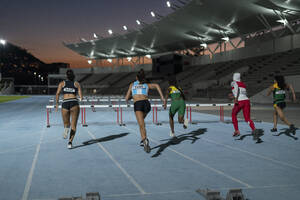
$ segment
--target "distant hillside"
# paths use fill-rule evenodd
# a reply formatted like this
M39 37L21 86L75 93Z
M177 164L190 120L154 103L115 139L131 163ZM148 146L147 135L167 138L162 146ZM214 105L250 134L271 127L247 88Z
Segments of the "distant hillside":
M58 73L60 68L65 68L69 66L68 64L64 63L55 63L47 64L35 57L29 52L27 50L17 46L10 43L4 45L0 45L0 71L2 74L2 78L9 77L13 77L16 85L23 84L47 84L47 78L48 74L54 73Z

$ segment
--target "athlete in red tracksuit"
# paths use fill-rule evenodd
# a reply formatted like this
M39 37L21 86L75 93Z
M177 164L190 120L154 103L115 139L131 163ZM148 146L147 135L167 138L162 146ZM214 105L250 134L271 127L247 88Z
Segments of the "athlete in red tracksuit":
M240 81L240 73L234 73L233 76L233 82L231 83L233 96L234 98L234 102L235 104L232 110L232 121L235 130L233 136L239 136L240 132L238 128L238 123L237 116L241 109L243 110L244 120L248 123L252 130L252 134L256 134L256 129L254 124L250 117L250 101L248 97L247 96L246 87L244 83Z

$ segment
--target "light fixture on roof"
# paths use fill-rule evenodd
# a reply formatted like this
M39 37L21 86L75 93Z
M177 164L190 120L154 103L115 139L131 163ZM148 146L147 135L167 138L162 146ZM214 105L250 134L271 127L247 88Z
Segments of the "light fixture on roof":
M36 72L34 72L34 75L36 75Z
M282 23L284 26L288 24L288 21L285 19L280 19L282 20L277 20L277 22Z
M87 60L88 64L92 64L92 60L88 60L88 62Z
M199 45L205 48L207 48L207 44L206 43L203 43Z
M2 39L0 39L0 44L5 45L6 44L6 40Z
M93 36L95 39L98 39L98 37L96 33L94 33Z
M39 79L41 76L42 75L38 75Z
M167 6L168 7L169 7L170 9L171 5L170 1L168 1L166 2Z
M136 23L139 25L141 25L141 22L138 20L136 20Z
M111 36L113 33L114 32L110 29L109 28L108 32Z
M84 38L79 39L83 42L89 42Z
M132 59L132 57L127 57L128 62L130 62Z
M123 28L126 32L128 30L127 26L124 25Z
M151 59L151 55L148 54L144 56L148 57L147 58Z
M229 41L229 37L224 37L220 39L225 40L223 41L227 42Z
M106 60L110 63L112 63L112 59L108 59Z
M152 11L150 12L152 17L155 17L155 13Z

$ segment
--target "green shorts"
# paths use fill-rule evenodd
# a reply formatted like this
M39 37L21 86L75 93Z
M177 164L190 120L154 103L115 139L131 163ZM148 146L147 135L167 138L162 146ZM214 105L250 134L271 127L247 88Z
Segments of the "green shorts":
M169 112L170 115L173 116L178 112L178 116L184 116L185 114L186 105L184 100L173 100L171 104L171 106Z

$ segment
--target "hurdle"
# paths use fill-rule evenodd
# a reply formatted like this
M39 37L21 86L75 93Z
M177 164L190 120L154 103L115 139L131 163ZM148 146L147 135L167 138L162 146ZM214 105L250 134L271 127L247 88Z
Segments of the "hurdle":
M116 121L119 126L125 126L125 124L123 120L123 108L131 108L135 106L130 104L126 105L97 105L91 104L93 105L80 105L81 113L81 123L83 127L87 127L88 125L86 122L87 117L86 116L86 109L107 108L114 108L117 114L117 119ZM224 104L186 104L186 116L191 124L196 124L197 122L192 121L192 107L220 107L220 121L224 123L224 106L232 106L235 104L231 103L226 103ZM159 125L163 124L158 121L158 108L163 108L163 104L156 104L152 105L152 112L153 124ZM53 105L47 105L46 108L46 122L48 129L50 126L50 110L55 108L55 106ZM171 104L167 104L167 108L171 106ZM61 109L61 105L59 105L58 109Z

